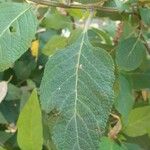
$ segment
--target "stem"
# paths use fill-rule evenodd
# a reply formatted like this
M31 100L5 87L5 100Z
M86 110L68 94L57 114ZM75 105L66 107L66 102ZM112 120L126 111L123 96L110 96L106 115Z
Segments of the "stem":
M118 10L113 8L104 7L100 6L97 4L74 4L72 3L68 5L69 4L65 4L57 2L56 2L45 0L28 0L30 1L38 4L50 6L55 7L67 8L82 9L95 9L100 10L104 12L115 13L113 12L118 12Z

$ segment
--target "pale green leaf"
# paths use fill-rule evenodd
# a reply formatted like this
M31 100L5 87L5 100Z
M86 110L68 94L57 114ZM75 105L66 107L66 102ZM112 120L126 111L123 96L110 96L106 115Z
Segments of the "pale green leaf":
M17 124L18 130L17 139L19 146L22 150L42 150L43 138L42 121L41 111L40 108L39 101L38 99L36 90L34 90L31 95L31 96L25 105L20 114L19 117Z
M3 71L8 68L12 66L12 65L30 46L32 40L36 31L37 23L35 16L34 16L30 5L15 3L0 3L0 49L0 71Z
M86 34L81 34L76 42L71 45L64 50L49 58L49 60L46 66L40 89L41 101L42 107L45 111L49 113L54 109L58 111L58 115L61 115L62 119L60 119L54 128L53 133L53 139L58 149L59 150L80 150L84 149L91 150L97 150L99 143L99 138L103 134L110 111L113 103L113 99L114 93L113 94L114 74L114 67L113 62L111 56L107 52L102 49L98 48L94 48L89 42Z
M140 66L142 62L145 55L146 49L144 45L139 39L135 38L128 38L128 39L120 41L119 45L118 46L116 56L116 60L118 65L121 70L129 71L134 70Z
M67 44L67 38L57 35L56 35L51 38L50 39L46 44L42 51L44 54L50 56L48 55L53 55L54 53L60 49L65 47Z
M143 135L149 133L150 135L150 121L149 123L150 117L150 106L143 106L145 107L136 108L132 110L129 116L129 119L128 124L124 130L124 133L128 135L129 136L130 136L134 137Z
M100 146L99 150L126 150L124 148L120 146L116 143L114 142L116 141L112 141L114 140L107 138L109 137L103 137L101 140Z

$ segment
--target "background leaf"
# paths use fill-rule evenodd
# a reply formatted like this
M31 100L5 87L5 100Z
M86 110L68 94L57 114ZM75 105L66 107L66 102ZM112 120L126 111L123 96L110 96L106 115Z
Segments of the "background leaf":
M134 102L133 96L132 94L132 90L131 86L128 81L124 76L120 75L119 80L119 93L116 99L115 106L116 108L122 116L122 118L123 122L127 124L128 122L128 116L129 114L132 109Z
M146 106L144 107L136 108L132 110L129 116L129 120L128 124L124 130L124 134L125 133L129 136L130 136L134 137L143 135L148 133L149 135L150 133L150 122L148 121L150 118L150 106Z
M129 71L137 69L141 64L145 55L146 49L142 42L139 39L135 38L128 38L128 39L120 41L120 42L117 49L116 56L116 60L118 65L121 70Z
M26 149L35 150L40 150L42 149L43 139L42 119L40 107L38 99L36 90L34 90L31 96L25 105L20 114L19 117L17 124L18 129L17 140L19 145L22 150L28 150Z
M113 140L106 137L102 137L99 150L126 150L122 148L124 147L119 146L116 142L115 144L115 140L114 142Z

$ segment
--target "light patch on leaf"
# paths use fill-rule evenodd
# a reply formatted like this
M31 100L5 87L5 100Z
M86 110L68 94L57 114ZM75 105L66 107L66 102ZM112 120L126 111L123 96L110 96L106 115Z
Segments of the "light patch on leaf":
M8 82L7 81L4 81L0 82L0 103L3 101L7 94L8 90Z

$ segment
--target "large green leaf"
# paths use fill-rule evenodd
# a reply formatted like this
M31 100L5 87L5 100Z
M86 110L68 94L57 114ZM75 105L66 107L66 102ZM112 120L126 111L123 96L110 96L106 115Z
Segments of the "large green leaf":
M0 49L0 71L2 71L10 67L24 52L28 49L36 31L37 23L36 19L34 16L30 5L13 3L0 3Z
M87 34L83 33L79 37L77 41L70 46L49 58L49 60L46 66L40 89L41 96L41 100L42 108L48 113L53 110L57 110L62 118L56 124L53 134L53 139L58 149L63 150L72 150L74 149L79 150L83 149L92 150L97 150L99 143L99 138L102 134L104 130L113 102L114 67L113 62L110 56L107 52L102 49L96 48L93 47L88 40Z
M136 108L132 110L129 116L129 121L127 126L124 130L124 134L125 133L129 136L130 136L134 137L143 135L148 133L149 135L150 133L150 121L149 123L150 117L150 106L146 106L144 107Z
M121 70L129 71L134 70L140 66L143 60L146 50L145 46L144 45L139 39L131 37L132 38L130 38L123 40L119 43L116 55L116 60L118 65Z
M43 139L42 121L41 111L40 108L39 101L38 99L36 90L34 90L31 95L31 96L27 102L22 110L22 111L19 116L19 118L17 124L18 129L17 140L19 145L22 150L40 150L42 149Z

